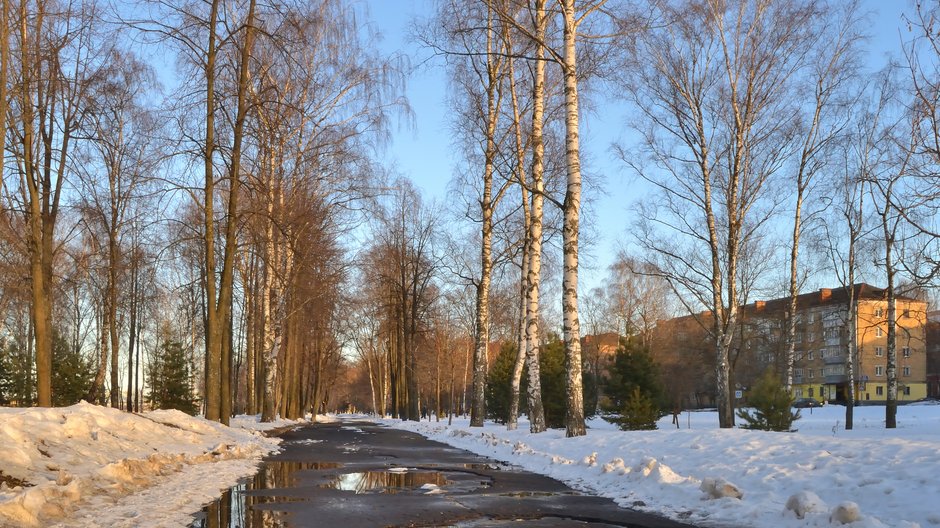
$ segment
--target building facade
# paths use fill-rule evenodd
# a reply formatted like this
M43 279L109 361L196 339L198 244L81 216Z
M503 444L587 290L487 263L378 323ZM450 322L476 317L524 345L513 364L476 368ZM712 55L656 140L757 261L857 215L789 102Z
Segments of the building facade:
M887 318L888 306L885 291L867 284L856 284L855 289L856 316L850 320L848 288L824 289L797 297L793 393L796 398L813 398L820 401L842 402L847 400L849 377L846 366L850 345L850 329L854 326L857 351L857 363L854 368L856 401L861 402L884 402L887 398ZM899 295L896 299L896 336L898 401L911 401L927 397L927 302ZM758 366L773 367L783 373L783 340L789 298L758 302L744 307L742 328L747 348L754 349Z
M849 381L846 365L852 327L856 330L857 363L854 367L855 393L857 403L884 403L887 398L887 302L885 290L866 284L855 284L856 317L850 321L849 288L827 288L797 296L793 394L797 398L813 398L819 401L842 402L847 400ZM786 370L785 334L789 309L789 297L744 304L739 310L736 331L729 353L732 387L736 395L746 396L748 389L766 370L771 369L782 376ZM659 322L653 350L657 362L671 357L673 370L665 376L667 381L691 377L701 380L710 378L713 386L713 367L703 370L701 362L709 366L714 365L714 347L705 328L711 323L710 314L706 312ZM896 334L898 401L913 401L928 397L927 302L898 295ZM687 380L677 386L686 396L700 392L706 387L695 387Z

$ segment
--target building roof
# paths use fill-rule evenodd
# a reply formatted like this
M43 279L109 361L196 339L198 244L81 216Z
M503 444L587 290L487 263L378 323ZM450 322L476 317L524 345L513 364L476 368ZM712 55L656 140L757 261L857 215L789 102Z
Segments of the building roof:
M848 287L839 287L835 288L823 288L810 293L801 294L797 296L797 309L801 310L820 306L844 304L848 303L849 291ZM790 297L784 297L770 300L759 300L741 307L741 310L746 314L784 312L788 309ZM886 290L866 283L856 283L854 287L856 300L886 300ZM682 316L663 321L678 322L688 319L693 320L699 317L709 317L711 313L710 309L696 314ZM911 297L896 294L896 300L903 301L923 302Z
M797 295L797 309L801 310L820 306L836 304L846 304L849 299L849 287L839 287L837 288L823 288L811 293ZM766 311L770 312L777 311L784 311L789 307L790 297L784 297L765 301L759 300L742 307L745 312L752 313ZM872 300L885 301L887 297L886 290L866 283L857 283L853 287L856 300ZM919 301L911 297L896 294L896 299L900 301Z

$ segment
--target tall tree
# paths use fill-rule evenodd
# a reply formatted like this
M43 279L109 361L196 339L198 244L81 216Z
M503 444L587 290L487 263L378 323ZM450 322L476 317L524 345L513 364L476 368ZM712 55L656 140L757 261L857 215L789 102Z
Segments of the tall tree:
M52 388L54 266L56 229L65 182L69 172L69 159L75 133L85 116L89 82L106 47L96 38L97 5L93 2L60 6L47 1L29 2L22 0L16 15L17 34L14 38L14 46L18 53L16 65L8 72L18 89L7 101L15 120L9 123L13 139L12 149L15 160L15 178L12 210L20 211L29 263L32 317L34 331L38 406L53 405Z
M153 71L132 53L115 49L110 52L107 65L97 73L92 84L89 117L82 129L89 144L85 154L93 162L78 169L89 228L100 230L106 246L105 264L107 275L103 298L103 329L109 341L111 382L111 405L118 408L120 399L118 370L119 360L119 292L126 262L130 260L125 253L124 229L133 211L132 202L141 192L140 188L145 179L154 172L157 154L153 147L155 118L146 105L154 90L155 83ZM88 394L89 401L95 401L103 392L106 363L102 361L93 385ZM134 359L129 355L131 373Z
M699 322L708 330L715 355L716 387L720 426L726 428L734 425L730 351L738 322L742 251L753 243L774 204L767 205L767 185L785 162L790 151L789 117L792 113L794 73L799 71L816 30L815 20L821 15L819 1L738 0L731 2L689 0L662 3L656 11L663 25L639 35L635 58L636 73L627 84L634 102L651 125L642 131L645 151L659 172L625 160L658 189L659 201L640 214L651 220L638 228L638 240L659 271L679 293L691 313L708 310Z
M790 242L788 294L789 298L784 339L785 353L785 367L784 386L788 392L792 389L795 346L797 299L800 287L799 250L805 222L804 202L814 187L818 175L828 168L834 148L847 125L855 97L852 91L855 86L852 82L859 67L859 52L857 45L861 38L856 13L860 10L856 1L841 10L833 10L820 16L820 28L809 37L817 42L807 44L812 51L802 69L807 70L804 74L797 73L806 91L813 94L810 105L797 105L798 118L795 124L795 167L793 173L794 196L792 234Z

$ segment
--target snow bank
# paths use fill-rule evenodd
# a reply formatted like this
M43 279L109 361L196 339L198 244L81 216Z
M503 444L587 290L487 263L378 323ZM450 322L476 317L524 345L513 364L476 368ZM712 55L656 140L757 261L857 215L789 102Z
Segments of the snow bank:
M254 417L239 418L231 428L177 411L154 411L138 415L82 402L71 407L57 408L0 409L0 526L32 527L41 525L80 526L176 526L188 524L191 513L218 496L219 490L232 485L241 477L252 474L260 458L276 448L279 440L265 437L253 430L287 425L290 421L259 425Z
M925 528L940 526L940 510L936 504L940 493L940 405L906 406L899 408L899 429L883 429L884 407L857 407L854 431L844 431L844 407L831 406L804 413L795 433L777 433L717 428L717 413L709 412L682 414L681 430L670 423L671 415L660 422L658 431L621 432L603 421L592 421L587 437L565 438L563 429L535 435L528 433L528 424L521 420L519 430L507 431L504 426L488 422L485 428L470 428L467 420L456 420L450 428L443 422L403 422L384 420L387 424L556 478L576 488L609 497L623 506L659 514L701 526L798 527L829 527L847 523L856 528Z

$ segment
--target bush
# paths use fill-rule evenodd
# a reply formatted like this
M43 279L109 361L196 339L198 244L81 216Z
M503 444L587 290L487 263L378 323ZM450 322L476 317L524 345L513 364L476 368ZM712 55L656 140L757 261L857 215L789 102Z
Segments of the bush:
M641 344L636 338L622 338L606 377L601 385L607 401L605 411L618 412L625 406L637 388L658 408L665 408L665 399L659 366L655 363L648 349Z
M773 431L790 431L794 422L800 418L800 410L792 411L792 406L794 399L784 387L777 376L769 369L755 384L747 395L747 401L753 409L753 413L746 409L739 409L736 414L747 423L741 426L746 429Z
M563 428L566 411L566 376L564 344L557 335L550 335L541 348L539 361L542 396L546 425L550 428ZM508 419L511 388L511 379L517 348L516 343L507 343L502 346L488 374L486 393L487 416L500 423L505 423ZM582 387L585 417L590 418L596 414L595 379L582 365ZM527 412L527 403L528 371L524 368L520 389L520 414Z
M639 387L634 387L620 412L620 416L608 417L607 420L618 425L621 430L653 430L657 429L657 421L661 415L659 407L650 397L641 391Z
M153 409L175 409L191 415L196 415L198 407L192 391L192 367L187 353L180 341L168 340L162 343L147 368L150 390L146 397L147 401Z

